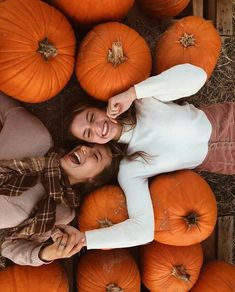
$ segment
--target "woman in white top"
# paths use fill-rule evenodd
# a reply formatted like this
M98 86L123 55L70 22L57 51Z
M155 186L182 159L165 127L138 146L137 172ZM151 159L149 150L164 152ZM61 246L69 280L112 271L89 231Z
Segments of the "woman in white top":
M212 133L212 125L206 113L190 104L180 106L171 101L196 93L206 82L207 75L201 68L188 64L183 64L174 67L156 76L150 78L136 85L125 92L111 98L108 103L107 114L105 110L93 107L77 107L70 119L69 130L74 137L87 141L103 144L113 140L127 145L126 150L128 157L121 162L119 171L118 180L126 196L129 219L114 226L85 232L85 236L87 248L112 248L133 246L143 244L154 239L154 215L148 185L148 178L158 174L188 168L195 168L202 164L208 154L208 143ZM134 100L136 111L136 124L120 122L113 120L130 107ZM235 165L234 157L231 168L234 174ZM128 159L134 155L135 159Z

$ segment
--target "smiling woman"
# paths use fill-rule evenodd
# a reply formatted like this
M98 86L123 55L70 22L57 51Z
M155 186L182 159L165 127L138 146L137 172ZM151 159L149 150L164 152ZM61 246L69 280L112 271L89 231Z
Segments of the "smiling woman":
M104 111L100 109L92 107L93 108L88 108L81 112L80 114L75 116L71 123L70 130L76 137L82 137L82 139L88 142L95 142L100 144L104 144L112 140L118 140L121 134L122 128L120 124L116 123L109 119Z
M96 181L96 176L103 172L103 170L107 167L108 169L112 162L112 154L110 149L106 146L95 144L89 147L79 145L60 159L60 164L61 166L68 176L69 181L71 185L83 182L87 180L92 183Z
M38 266L50 261L60 258L69 257L78 252L83 247L82 235L79 231L71 226L66 226L73 220L75 213L74 208L78 206L82 195L97 187L107 183L111 178L117 174L119 165L119 157L112 152L109 146L96 144L90 145L78 145L71 151L62 155L48 150L51 146L51 137L47 130L39 120L24 109L19 103L0 93L0 121L3 126L0 133L0 229L7 229L7 237L0 242L1 250L1 256L7 258L20 265L27 265ZM53 243L46 241L51 238ZM32 136L37 137L32 140Z

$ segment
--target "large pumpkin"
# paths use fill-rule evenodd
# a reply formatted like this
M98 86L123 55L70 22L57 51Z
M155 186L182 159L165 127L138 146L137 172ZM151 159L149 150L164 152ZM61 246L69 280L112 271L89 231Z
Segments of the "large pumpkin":
M179 20L171 26L168 30L164 32L157 44L154 65L156 73L159 73L177 64L189 63L203 68L207 74L209 78L217 62L221 47L221 41L218 33L211 22L199 17L193 16L189 16Z
M184 292L189 290L194 284L198 278L203 260L202 248L201 248L200 244L184 247L180 247L165 245L154 241L151 243L142 247L141 248L141 256L142 268L141 277L144 284L151 292ZM202 289L201 292L205 292Z
M235 290L235 266L231 264L221 261L212 261L207 264L203 267L198 280L195 285L190 291L193 292L234 292Z
M63 269L58 262L53 262L52 264L40 266L40 267L25 266L21 266L17 265L11 266L0 272L0 291L3 292L64 292L68 292L69 288L67 278L65 273Z
M191 0L139 0L140 3L143 9L150 15L154 17L160 18L166 18L175 16L181 12L188 4Z
M64 16L54 8L45 3L38 0L6 0L0 2L0 90L9 95L25 102L35 103L47 100L55 96L67 83L73 71L74 65L75 43L75 37L71 26Z
M89 25L100 22L115 20L122 20L126 16L128 12L131 8L135 0L71 0L67 1L63 0L52 0L50 1L64 13L80 24L85 25Z
M78 220L79 230L84 231L96 229L106 227L112 226L114 224L119 223L127 219L128 219L125 196L123 192L120 187L112 185L104 186L92 192L84 198L78 213Z
M121 23L112 22L95 26L85 37L80 46L76 63L76 75L83 89L90 95L100 100L105 101L112 96L126 90L133 85L145 79L150 75L151 67L151 56L149 48L144 39L133 29Z
M160 175L154 178L150 186L150 191L153 204L155 220L155 240L167 244L179 246L185 246L200 242L208 237L212 232L215 226L217 218L217 206L214 194L205 180L196 173L188 170L179 171Z
M115 249L117 250L105 251L98 250L94 251L90 251L80 259L78 263L77 276L77 287L79 292L104 292L102 291L111 292L140 292L140 277L138 269L136 264L134 260L128 250L122 249Z

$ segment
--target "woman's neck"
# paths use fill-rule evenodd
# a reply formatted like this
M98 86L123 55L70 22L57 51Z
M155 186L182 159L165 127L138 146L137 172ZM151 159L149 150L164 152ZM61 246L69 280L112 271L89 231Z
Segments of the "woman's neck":
M120 138L122 133L123 127L124 126L118 123L117 124L118 128L116 136L114 138L115 141L118 141Z

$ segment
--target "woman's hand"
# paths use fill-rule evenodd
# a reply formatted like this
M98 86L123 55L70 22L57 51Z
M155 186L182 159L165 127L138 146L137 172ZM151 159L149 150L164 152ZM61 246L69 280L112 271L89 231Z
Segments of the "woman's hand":
M63 231L63 235L59 237L57 237L56 241L52 244L44 247L40 250L39 254L39 258L43 261L51 261L62 258L68 258L79 252L81 249L85 244L85 235L74 227L65 225L62 226L62 225L58 227Z
M134 87L131 87L131 88L124 92L120 94L116 95L112 97L108 100L107 115L110 119L115 119L121 114L130 108L131 105L136 98L136 93Z

